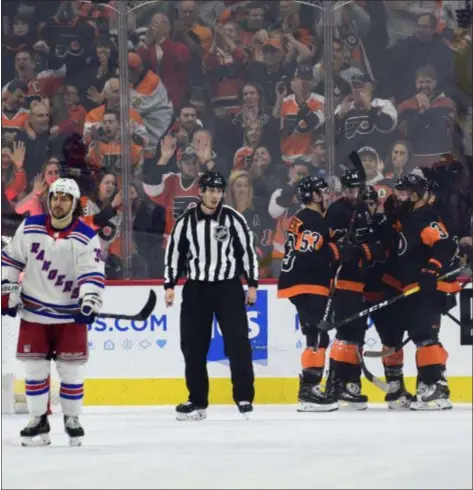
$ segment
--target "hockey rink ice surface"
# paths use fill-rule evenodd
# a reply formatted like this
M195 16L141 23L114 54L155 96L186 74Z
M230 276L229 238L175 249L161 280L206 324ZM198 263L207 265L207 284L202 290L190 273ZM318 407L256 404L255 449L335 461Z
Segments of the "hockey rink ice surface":
M294 406L278 406L258 405L248 421L243 419L234 406L214 406L209 408L207 420L199 422L177 422L174 418L174 407L87 407L81 418L86 434L82 448L70 448L63 430L62 416L56 413L50 418L52 445L48 447L22 448L18 433L27 422L27 415L2 415L2 488L72 489L195 488L221 489L228 488L375 489L410 489L472 488L472 405L456 405L453 410L444 412L396 412L380 406L371 407L365 412L297 413Z

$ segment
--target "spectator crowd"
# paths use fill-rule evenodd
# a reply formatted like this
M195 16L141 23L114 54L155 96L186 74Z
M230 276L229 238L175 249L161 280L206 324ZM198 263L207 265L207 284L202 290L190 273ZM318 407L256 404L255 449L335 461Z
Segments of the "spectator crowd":
M84 219L99 232L109 279L122 278L124 249L124 193L131 203L130 244L133 279L162 278L165 242L176 218L199 200L198 177L205 170L219 170L227 179L226 202L245 215L254 234L262 277L278 277L289 219L300 206L294 194L298 182L307 175L323 176L331 183L334 198L339 191L339 178L350 165L348 154L358 151L368 180L379 192L380 206L398 178L416 168L432 169L443 178L444 196L461 243L472 245L472 29L458 24L456 12L466 1L357 0L334 3L334 34L331 60L324 59L323 1L298 2L294 0L238 1L128 1L129 134L131 183L126 190L122 184L121 98L118 59L118 1L6 0L2 5L2 239L8 240L24 217L45 212L48 188L60 175L75 178L81 187ZM325 146L326 100L333 100L335 151L330 169ZM327 69L334 75L330 93L324 83Z

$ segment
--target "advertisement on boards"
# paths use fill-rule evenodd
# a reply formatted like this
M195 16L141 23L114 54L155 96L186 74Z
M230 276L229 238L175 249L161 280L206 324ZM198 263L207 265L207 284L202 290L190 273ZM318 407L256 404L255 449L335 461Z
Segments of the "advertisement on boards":
M164 289L160 286L152 286L158 297L156 308L146 321L112 320L98 319L89 329L89 342L90 360L87 372L89 378L168 378L183 377L184 363L179 341L179 318L182 287L176 287L175 305L169 309L164 306ZM296 377L300 371L300 360L305 344L296 311L290 301L278 299L276 285L262 285L259 290L256 304L248 309L249 337L252 346L255 375L261 377ZM449 352L448 373L453 376L471 376L472 366L471 348L460 345L460 328L444 316L440 333L441 341ZM134 314L141 308L151 286L114 286L105 289L104 310ZM228 361L225 355L223 338L215 319L212 326L212 339L208 355L208 370L211 377L225 377L229 375ZM381 350L382 346L372 320L368 318L364 349ZM412 376L416 375L415 356L415 346L410 342L405 349L405 375ZM367 364L374 374L383 376L383 367L379 359L368 359ZM460 316L456 307L451 313ZM331 343L335 332L330 332Z

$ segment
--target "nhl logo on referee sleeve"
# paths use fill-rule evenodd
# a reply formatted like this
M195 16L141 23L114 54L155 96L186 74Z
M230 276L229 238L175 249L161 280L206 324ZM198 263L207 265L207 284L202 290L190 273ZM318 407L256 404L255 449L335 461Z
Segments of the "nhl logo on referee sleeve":
M228 227L221 225L217 225L214 231L214 237L217 241L221 242L225 242L229 239L230 233Z

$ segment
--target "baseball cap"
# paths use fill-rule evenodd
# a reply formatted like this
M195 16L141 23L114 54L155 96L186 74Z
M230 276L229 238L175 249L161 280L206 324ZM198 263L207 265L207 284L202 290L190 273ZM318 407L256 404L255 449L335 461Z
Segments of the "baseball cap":
M142 58L136 53L128 53L128 67L131 69L136 69L142 66Z
M304 158L303 157L299 157L297 158L291 162L290 167L298 166L299 165L303 165L307 167L311 166L310 165L308 161Z
M361 74L356 74L352 76L350 82L352 86L355 85L362 85L366 83L374 83L374 82L367 74L359 73Z
M196 155L196 154L195 150L190 146L186 147L178 150L177 155L178 162L179 161L190 160L194 160Z
M302 79L300 80L305 80L309 81L313 79L313 70L312 66L308 65L300 65L297 69L295 75L295 77Z
M363 154L370 154L374 156L379 160L379 155L377 151L373 148L368 146L365 146L358 150L358 154L361 156Z

